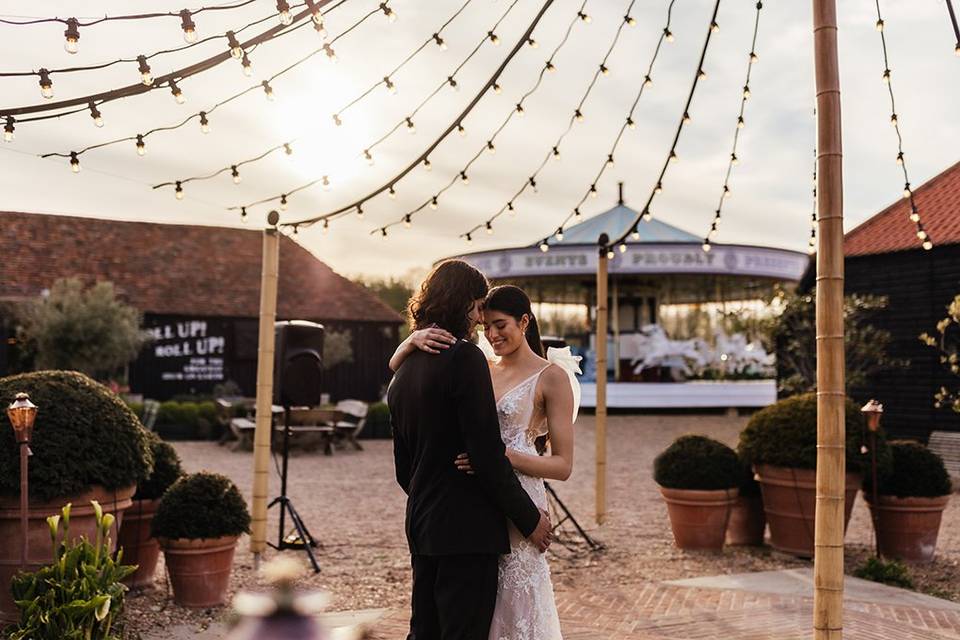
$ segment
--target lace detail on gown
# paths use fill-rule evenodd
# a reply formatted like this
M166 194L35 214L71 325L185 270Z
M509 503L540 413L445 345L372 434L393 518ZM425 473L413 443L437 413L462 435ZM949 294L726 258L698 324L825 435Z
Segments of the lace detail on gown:
M561 631L547 558L510 523L511 553L500 557L497 600L488 640L562 640ZM535 419L535 392L538 379L545 368L505 394L497 404L502 438L507 448L536 455L535 439L546 432L546 420L540 411ZM540 508L547 510L547 500L543 480L515 472L521 485Z

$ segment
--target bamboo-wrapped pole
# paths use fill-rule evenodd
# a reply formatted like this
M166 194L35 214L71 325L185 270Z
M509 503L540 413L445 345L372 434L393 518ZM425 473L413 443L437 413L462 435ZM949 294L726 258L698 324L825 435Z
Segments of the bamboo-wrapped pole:
M817 408L818 440L814 575L814 627L816 640L840 640L843 634L845 447L845 374L843 304L843 212L841 114L837 44L836 0L813 0L815 77L817 110L818 232L816 314L817 346Z
M606 462L607 452L606 431L607 409L606 403L607 387L607 337L608 315L608 266L607 245L610 239L604 233L599 240L599 249L596 288L597 292L596 335L596 438L595 447L596 469L596 523L602 526L606 517Z
M280 216L273 210L267 220L272 226L264 231L262 249L262 263L256 397L256 423L254 439L253 499L252 503L251 548L257 565L266 545L268 475L272 429L272 408L275 338L275 331L279 262L279 234L274 225Z

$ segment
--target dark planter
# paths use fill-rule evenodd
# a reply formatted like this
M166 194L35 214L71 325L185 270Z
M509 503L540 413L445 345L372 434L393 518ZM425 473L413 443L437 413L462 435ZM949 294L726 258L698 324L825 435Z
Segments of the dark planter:
M720 551L723 547L728 522L739 491L737 488L725 490L695 490L673 489L660 486L660 491L667 505L671 526L677 546L682 549Z
M814 529L816 498L816 470L759 465L755 465L756 478L761 487L764 508L771 535L770 543L775 549L801 557L809 558L814 556ZM847 472L846 478L844 531L849 522L857 492L860 485L860 474Z
M207 608L225 604L238 536L225 536L211 539L173 539L159 538L158 541L164 553L167 569L173 589L175 603L192 608Z
M114 491L95 485L86 492L45 502L30 501L28 513L28 530L29 550L27 571L33 572L52 562L51 534L45 518L58 514L67 503L72 503L69 530L70 539L78 539L84 535L90 540L95 540L97 528L95 513L90 501L95 500L100 504L104 513L113 513L116 518L114 528L110 535L114 545L117 538L117 528L121 527L124 511L132 504L131 497L135 491L135 486ZM12 578L20 569L21 538L19 496L0 496L0 544L0 620L12 622L19 619L19 611L13 603L9 587Z
M910 562L926 563L933 561L943 511L949 502L950 496L899 498L895 496L878 496L878 505L874 504L869 496L865 494L877 529L879 549L882 556L889 558L897 558Z
M762 546L764 542L764 535L766 527L766 517L761 496L744 496L740 495L733 506L727 530L726 544L737 546Z
M159 500L134 500L125 515L118 537L118 546L123 552L122 564L138 566L137 571L123 581L130 588L140 588L152 585L160 550L156 539L151 536L151 525Z

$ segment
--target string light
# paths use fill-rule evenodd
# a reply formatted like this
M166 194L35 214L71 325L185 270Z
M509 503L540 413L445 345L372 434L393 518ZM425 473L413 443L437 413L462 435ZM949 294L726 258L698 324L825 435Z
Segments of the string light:
M206 134L210 132L210 127L206 112L202 111L199 113L200 119L200 128L202 133Z
M423 162L423 166L427 172L432 171L432 164L429 159L430 158L424 158Z
M467 185L469 184L469 179L465 171L461 171L460 173L460 177L462 184Z
M171 78L169 82L170 89L173 96L177 104L184 104L186 100L181 90L174 79Z
M601 63L600 66L600 70L602 75L607 76L605 75L609 75L609 69L606 65Z
M246 224L247 220L247 212L246 207L241 207L241 212L240 214L242 223Z
M47 69L41 68L39 71L39 85L41 89L41 94L44 99L52 99L54 95L53 90L53 84Z
M669 43L673 43L675 40L675 36L668 28L664 30L665 40Z
M288 204L287 196L286 194L282 194L280 198L279 206L282 211L286 211L287 210L289 205Z
M486 143L486 150L491 154L495 154L496 150L495 146L492 140L488 140Z
M555 236L557 240L557 241L562 242L564 238L564 231L562 226L558 228L556 232L555 231Z
M438 33L434 33L432 37L435 42L439 48L443 51L447 51L447 46L443 38Z
M184 196L184 193L181 182L177 181L175 185L175 198L178 200L183 200Z
M510 216L512 217L516 215L516 210L513 202L512 200L507 203L507 209Z
M142 84L146 86L151 86L153 83L153 78L151 73L151 69L144 55L139 55L137 58L140 75Z
M515 110L518 117L522 117L524 115L525 111L523 106L519 103L517 103L515 107Z
M241 184L242 178L236 165L231 165L231 172L232 180L234 184Z
M247 53L245 51L241 59L241 65L243 74L248 77L252 76L252 65Z
M6 116L3 136L5 142L10 143L14 142L15 136L15 127L14 123L15 121L12 116Z
M273 89L271 85L265 80L261 82L266 99L273 102L275 98Z
M325 43L322 47L329 61L334 63L338 62L338 58L335 52L330 43Z
M414 121L409 118L407 118L407 131L408 131L412 134L416 133L418 129L414 126L413 122Z
M67 27L64 33L65 39L64 50L70 54L76 54L78 51L78 42L80 37L79 30L79 21L75 18L70 18L66 20Z
M527 43L530 47L535 49L539 47L539 45L537 41L531 37L527 39Z
M589 15L582 11L580 11L579 13L578 11L578 16L583 23L588 24L592 22L592 18Z
M627 25L632 27L636 26L637 22L635 18L628 14L624 16L624 21Z
M95 126L99 128L103 127L104 123L101 113L97 106L94 102L90 102L89 105L90 115L94 122Z
M71 169L74 174L79 173L81 169L79 160L78 156L76 152L70 152L70 163Z
M579 108L575 110L574 117L577 122L583 122L583 121L585 117Z
M488 37L492 44L493 44L497 47L500 43L500 38L491 30L492 31L488 31Z
M903 177L904 185L902 193L903 197L909 203L909 220L915 224L918 238L924 250L930 250L933 246L932 240L924 229L914 192L911 188L907 166L903 149L903 139L895 106L895 101L886 38L884 30L885 23L881 11L879 0L875 0L877 19L876 25L880 36L883 65L883 72L882 79L887 88L891 113L890 122L896 134L897 146L896 164L900 167Z
M492 87L494 92L494 93L498 95L502 93L502 86L498 83L495 82Z
M437 210L439 206L438 199L436 195L434 195L431 199L430 203L429 207L433 210Z
M549 60L547 60L545 64L545 68L548 72L553 73L556 71L556 66Z
M226 32L226 36L228 41L228 47L232 58L239 60L243 57L244 51L236 37L235 33L231 30Z
M488 221L485 226L486 230L487 235L493 235L494 233L492 222Z
M287 26L291 25L293 21L293 17L290 11L290 7L287 0L277 0L276 4L279 20L282 25Z
M388 75L383 78L384 84L389 93L395 96L397 92L397 88L395 84Z
M386 2L381 2L379 6L380 10L384 13L390 23L394 23L397 19L397 14L392 8L388 6Z
M356 214L359 219L363 219L364 215L363 206L362 208L362 203L360 203L356 205Z
M561 159L561 156L559 148L555 145L552 149L552 155L554 159L559 160Z
M181 23L181 27L184 33L184 39L187 44L191 44L196 42L198 38L198 35L196 31L196 26L192 18L191 12L187 9L180 10Z
M464 126L460 123L458 123L457 126L457 130L458 132L461 137L465 137L467 133L467 132Z
M388 196L391 200L396 198L396 191L394 185L390 185L388 189Z
M409 230L412 226L412 221L411 217L408 213L404 218L404 227Z
M142 135L138 134L136 138L136 143L135 145L138 156L143 156L146 154L145 143L144 139Z
M452 76L448 76L447 82L451 88L455 91L459 91L459 87L457 82L456 81Z
M540 243L539 247L541 251L545 253L549 251L549 246L548 241L549 240L545 239ZM467 234L468 240L469 238L469 234Z

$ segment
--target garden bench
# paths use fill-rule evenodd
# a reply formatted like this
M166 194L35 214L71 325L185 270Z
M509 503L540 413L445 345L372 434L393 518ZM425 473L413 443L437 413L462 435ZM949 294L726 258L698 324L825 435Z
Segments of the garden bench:
M302 444L305 449L312 449L318 440L323 447L326 455L333 455L336 429L334 425L342 416L341 411L325 409L291 408L290 413L290 427L291 437ZM234 450L253 450L253 440L256 427L255 419L239 417L230 419L230 430L237 440ZM279 445L278 440L283 436L282 408L278 414L276 406L274 414L273 441L274 445Z
M365 425L369 408L368 403L357 400L344 400L337 403L336 408L343 416L333 423L336 429L336 434L339 440L348 442L357 450L362 451L363 449L357 438Z

